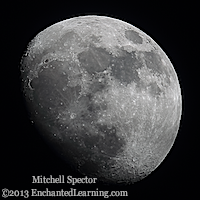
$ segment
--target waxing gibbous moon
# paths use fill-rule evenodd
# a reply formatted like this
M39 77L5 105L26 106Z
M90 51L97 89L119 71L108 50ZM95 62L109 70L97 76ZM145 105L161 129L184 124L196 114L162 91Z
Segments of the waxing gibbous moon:
M156 42L141 30L123 21L109 17L89 15L71 18L57 23L47 28L41 32L28 44L26 53L22 56L21 67L23 91L27 109L30 114L30 118L43 136L69 165L81 173L88 176L97 178L105 183L124 184L137 182L147 176L159 166L170 150L178 133L182 109L181 91L177 75L171 62L165 53Z

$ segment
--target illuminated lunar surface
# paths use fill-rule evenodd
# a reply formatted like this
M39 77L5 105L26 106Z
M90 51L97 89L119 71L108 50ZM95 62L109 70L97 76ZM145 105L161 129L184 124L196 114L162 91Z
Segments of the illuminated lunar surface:
M178 131L182 109L182 104L180 88L176 73L169 59L160 47L147 35L137 28L125 22L113 18L100 16L83 16L73 18L54 24L38 34L29 44L21 62L21 70L24 96L31 119L39 131L65 161L71 165L76 170L85 175L97 178L105 183L124 184L137 182L145 177L158 167L170 150L175 140Z

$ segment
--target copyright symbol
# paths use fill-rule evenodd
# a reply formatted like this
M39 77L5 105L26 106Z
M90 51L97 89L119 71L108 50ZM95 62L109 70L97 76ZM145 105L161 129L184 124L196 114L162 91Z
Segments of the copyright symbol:
M9 196L8 193L9 195L9 190L5 188L3 189L2 190L2 196L3 198L7 198Z

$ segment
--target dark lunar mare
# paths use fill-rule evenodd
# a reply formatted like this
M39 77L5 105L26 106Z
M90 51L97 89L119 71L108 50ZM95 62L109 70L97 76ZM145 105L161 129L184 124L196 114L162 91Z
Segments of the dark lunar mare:
M171 75L175 74L171 71L169 71L169 67L164 66L161 60L161 56L158 55L158 53L152 50L153 51L145 52L141 52L144 54L144 58L143 58L145 61L147 67L151 70L152 70L152 72L157 74L158 76L163 74L167 75L166 76L165 80L167 84L170 84L170 76L174 77Z
M68 82L68 75L61 72L60 67L63 63L55 60L49 61L48 59L43 65L38 72L38 76L31 81L31 86L33 89L33 101L30 101L29 109L31 110L31 115L35 122L39 124L39 129L44 130L43 132L50 142L55 143L55 137L53 133L59 133L63 141L56 140L58 141L56 145L60 147L60 154L68 158L68 160L72 165L79 160L80 162L78 169L82 172L88 174L93 174L100 170L111 157L115 157L120 150L126 143L116 135L117 127L113 126L101 125L97 123L97 111L104 110L107 108L105 101L99 104L92 103L92 98L96 92L102 92L108 87L106 84L106 77L104 77L101 83L97 81L99 75L93 76L93 80L90 84L90 91L87 95L81 96L78 100L77 97L81 90L81 86L78 85L74 87L67 87L63 92L63 86L66 86ZM70 119L68 115L64 116L65 120L59 121L56 117L64 110L69 111L74 101L78 104L73 108L77 116L75 119ZM94 66L94 62L89 62L88 65L91 69ZM97 135L93 133L97 131ZM99 55L98 59L102 56ZM61 145L62 142L65 145Z
M120 51L120 55L117 57L113 57L110 64L112 69L111 75L115 77L115 79L124 84L125 85L129 84L133 82L138 83L140 82L140 79L138 75L137 69L142 67L142 62L139 61L136 57L135 52L132 52L130 53L122 49Z
M166 76L165 80L167 84L171 84L169 80L170 76L169 72L164 68L159 55L153 51L148 52L144 52L144 58L137 57L135 51L131 52L128 52L122 48L117 48L120 55L116 56L109 53L106 49L99 47L98 48L91 45L87 50L78 54L78 58L80 62L81 67L85 69L89 74L93 74L104 71L110 67L111 69L111 73L110 75L120 82L126 86L134 81L139 89L145 86L138 75L138 69L144 67L144 61L147 67L151 72L157 76L165 74ZM147 86L150 86L150 92L153 96L160 95L161 91L156 82L152 82Z
M139 35L139 33L133 30L126 30L125 33L125 37L129 40L136 44L142 44L143 40Z
M98 72L104 71L104 70L108 68L110 61L111 57L109 53L104 49L100 47L95 47L92 45L88 48L89 49L78 54L78 58L81 66L82 67L87 70L88 73L91 74Z
M106 49L99 47L90 46L88 50L78 54L78 58L80 62L81 67L85 69L89 74L93 74L99 72L101 72L111 67L111 75L117 80L125 85L129 84L133 82L139 82L140 80L138 76L137 69L142 67L142 63L138 60L136 58L135 52L133 52L129 53L121 48L120 50L119 48L120 55L116 57L109 53Z

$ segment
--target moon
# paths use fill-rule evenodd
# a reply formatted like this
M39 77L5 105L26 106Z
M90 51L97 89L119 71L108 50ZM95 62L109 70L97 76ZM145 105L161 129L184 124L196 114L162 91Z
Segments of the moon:
M100 182L116 184L131 184L143 179L156 169L165 158L172 147L178 132L182 109L181 91L177 75L172 64L166 54L154 40L142 31L134 26L123 21L109 17L89 15L71 18L57 23L38 33L28 45L21 61L22 87L27 110L30 114L30 119L44 138L66 162L79 172L90 177L97 177Z

